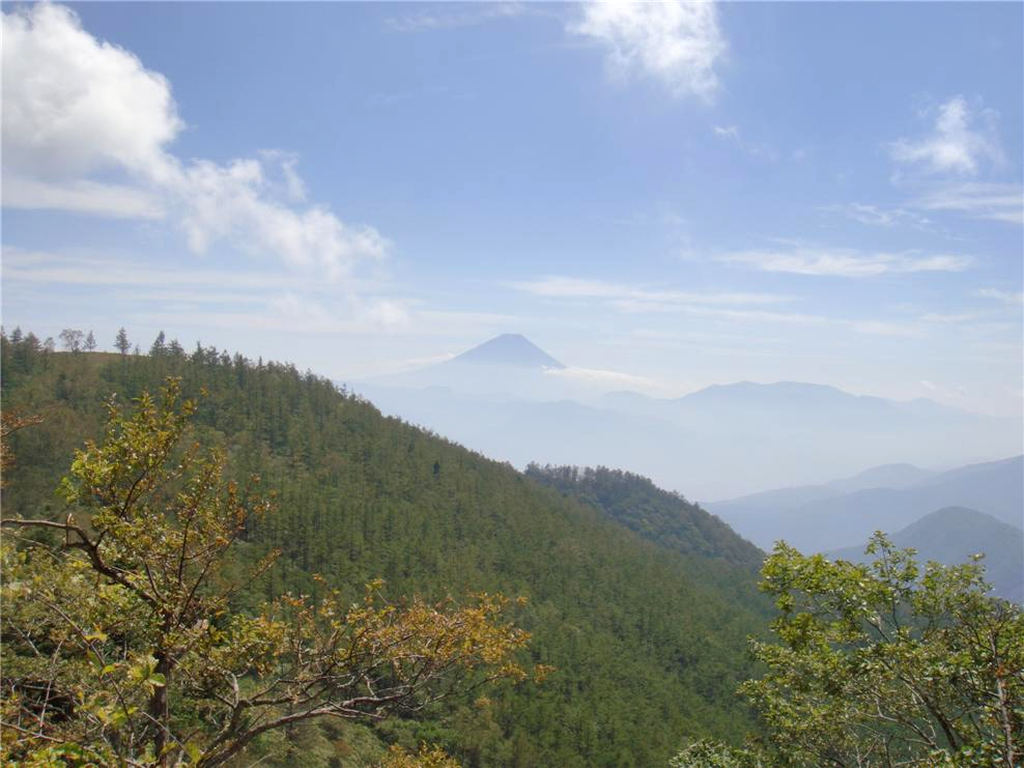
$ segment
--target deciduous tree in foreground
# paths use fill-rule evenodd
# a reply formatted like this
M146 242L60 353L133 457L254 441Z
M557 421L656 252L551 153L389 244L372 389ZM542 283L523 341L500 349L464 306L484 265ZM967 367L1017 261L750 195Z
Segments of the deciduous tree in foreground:
M234 556L246 527L271 509L254 488L224 480L224 453L181 445L194 404L181 400L178 383L171 380L157 400L144 394L128 416L112 406L104 440L78 452L61 490L69 509L64 520L3 520L3 667L1 760L38 764L217 765L227 762L263 732L321 716L372 720L420 708L456 691L497 678L521 679L525 674L512 658L529 636L504 619L505 597L481 594L469 608L411 600L399 605L384 601L380 582L367 585L362 602L345 605L333 590L317 603L287 594L252 615L233 611L233 598L274 561L276 552L257 562Z
M1017 768L1024 763L1024 614L1019 606L990 596L978 562L948 568L931 562L923 568L916 563L913 550L898 550L879 532L867 547L875 562L866 565L828 560L820 555L806 556L780 543L764 564L762 589L775 597L780 616L771 626L780 642L754 642L754 654L768 667L765 676L742 685L742 690L759 712L767 729L764 743L743 750L701 742L690 746L671 763L677 768L752 768L756 766L828 766L832 767L965 766Z

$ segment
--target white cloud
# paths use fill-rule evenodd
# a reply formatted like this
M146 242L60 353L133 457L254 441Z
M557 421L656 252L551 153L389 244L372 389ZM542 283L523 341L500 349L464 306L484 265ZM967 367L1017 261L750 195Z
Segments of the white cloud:
M527 281L512 283L512 287L541 297L558 298L612 298L622 295L629 290L614 284L600 281L556 276L551 276L535 281Z
M957 212L971 218L1004 222L1014 224L1024 224L1024 186L1019 183L989 183L971 182L948 186L935 190L913 202L911 206L923 210Z
M958 399L964 398L968 394L968 390L962 385L956 385L949 387L942 387L928 380L923 379L919 381L920 386L926 390L934 396L938 396L945 400Z
M209 160L181 161L168 148L183 127L167 78L147 69L134 54L90 36L74 13L63 6L40 3L3 14L4 110L2 115L4 203L8 207L58 209L86 214L155 219L163 217L183 230L190 249L201 254L218 242L253 255L280 257L290 264L309 266L332 279L345 275L358 259L381 257L389 245L373 227L346 225L324 206L302 206L306 189L296 171L296 155L274 151L220 165Z
M197 253L205 253L214 242L226 240L253 254L276 254L292 265L320 267L330 278L340 277L359 257L381 257L387 249L387 241L372 227L350 227L320 205L297 210L277 202L268 188L264 165L258 160L235 160L226 166L200 160L185 168L169 188L175 193L173 199L190 248Z
M734 142L741 150L753 156L773 161L778 159L777 153L766 144L762 143L758 144L754 144L749 142L742 137L740 130L737 125L721 126L715 125L712 129L715 135L721 139Z
M624 312L650 312L683 311L686 307L695 305L710 306L735 306L776 304L790 301L791 297L774 294L741 292L691 292L675 290L652 289L647 287L623 285L603 281L554 276L550 276L534 281L515 282L510 285L516 289L539 297L559 299L594 299L602 301L608 307Z
M409 302L391 299L376 299L369 302L360 301L358 305L356 315L358 319L386 330L404 330L409 328L413 321L409 306Z
M714 307L688 307L687 313L698 316L703 316L743 324L755 324L759 326L766 324L776 324L807 327L828 327L843 328L857 333L882 336L905 337L920 336L925 331L917 324L870 319L852 319L800 313L747 309L737 309Z
M311 329L321 333L342 332L357 330L363 332L376 330L388 332L403 330L409 326L411 319L407 302L385 299L365 300L350 294L341 296L328 303L311 299L308 294L301 295L291 292L270 297L267 307L276 327Z
M151 177L167 167L164 146L174 139L184 124L178 115L169 84L161 74L147 70L131 52L97 40L83 29L75 13L60 5L41 3L3 14L4 113L3 118L4 166L14 171L53 178L62 178L104 168L125 168Z
M990 299L1010 305L1024 305L1024 293L1020 292L1014 292L991 288L983 288L975 291L974 295L978 297Z
M844 328L858 333L889 336L919 336L924 332L920 324L869 319L849 319L764 308L793 301L793 297L773 294L734 292L696 293L625 286L607 282L561 277L549 277L537 281L513 283L512 287L540 297L570 300L590 300L615 311L625 313L677 313L735 324L775 324L788 326Z
M568 367L560 369L549 368L544 370L544 375L586 385L622 387L626 387L634 389L659 390L663 388L662 384L650 378L611 370L576 367Z
M901 138L891 144L889 149L892 159L900 164L917 168L926 173L947 173L976 175L984 162L999 164L1003 158L995 130L997 113L988 109L975 112L962 96L956 96L938 107L932 132L915 139Z
M904 323L873 320L838 321L858 333L891 337L916 337L924 335L924 330L920 326Z
M975 313L960 313L956 314L929 312L920 316L920 321L931 324L962 324L979 319L979 315Z
M850 203L822 206L820 210L840 214L865 225L889 228L904 225L919 229L928 230L932 229L934 223L925 216L900 208L884 209L874 205L854 202Z
M435 355L421 356L409 358L396 363L395 367L401 369L415 369L446 362L456 357L458 353L448 352Z
M526 13L526 7L523 3L513 2L492 2L481 3L457 3L453 6L456 10L439 11L433 10L391 17L385 20L385 24L392 30L402 32L410 32L432 30L451 29L477 25L497 20L512 18Z
M867 253L843 249L829 249L810 246L797 246L784 249L750 250L726 254L716 257L719 261L749 266L761 271L820 276L867 277L893 273L942 272L960 272L971 266L973 260L967 256L949 254L921 255L915 252L894 253L876 252Z
M123 184L109 184L82 179L65 181L57 183L16 175L5 171L2 186L4 207L17 209L74 211L86 214L117 218L140 219L161 219L165 217L163 201L157 196L137 187Z
M720 85L714 66L727 47L719 27L716 5L712 1L689 2L682 0L666 0L662 2L590 2L583 7L583 18L569 25L568 32L597 41L608 50L608 69L615 77L626 78L637 73L659 80L676 96L692 95L709 100Z
M10 246L3 246L3 277L6 282L18 281L30 283L81 286L177 287L190 290L231 287L246 289L315 287L317 282L292 275L218 270L203 268L184 270L170 266L141 265L128 259L90 254L73 254L30 251Z
M304 332L329 333L360 332L419 332L428 325L436 334L439 323L434 323L430 311L414 311L414 301L382 295L394 289L391 284L355 279L347 281L342 288L317 278L279 270L262 272L251 270L243 272L209 268L201 264L187 271L170 266L142 265L128 260L88 254L66 254L31 251L5 245L3 249L3 277L6 291L72 289L63 293L96 302L115 300L119 306L146 306L146 323L178 315L178 324L200 325L199 318L208 318L216 327L277 329L302 328ZM480 317L463 318L453 311L447 321L449 325L481 326Z

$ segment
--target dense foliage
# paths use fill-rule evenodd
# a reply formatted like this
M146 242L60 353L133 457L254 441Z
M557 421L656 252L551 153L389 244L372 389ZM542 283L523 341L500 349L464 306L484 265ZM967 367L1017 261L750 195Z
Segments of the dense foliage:
M747 708L735 695L736 686L754 672L744 638L759 629L767 612L756 599L752 570L729 544L718 551L708 536L688 554L644 540L597 508L532 481L512 469L391 418L314 375L201 347L190 353L160 337L148 355L56 352L29 335L15 340L3 339L3 397L10 412L41 415L44 422L11 435L18 460L4 494L4 516L63 518L67 508L53 492L83 439L99 437L111 392L125 399L156 388L168 374L181 377L183 394L197 399L197 438L224 453L226 481L258 475L279 511L248 524L238 547L240 565L252 565L277 548L283 553L278 563L232 599L232 609L255 616L260 605L290 591L318 602L333 589L342 605L361 599L362 585L380 577L387 581L389 594L416 596L429 603L487 591L526 596L529 602L516 612L516 623L533 636L523 664L549 664L557 670L544 684L497 690L472 702L436 705L412 717L364 730L334 727L294 728L285 741L263 740L267 764L294 764L294 750L301 750L303 765L365 765L380 757L380 741L416 750L422 742L440 745L466 765L645 766L663 764L683 740L707 736L734 741L753 723Z
M158 401L144 392L131 416L112 408L102 442L79 450L60 489L69 509L63 520L4 518L3 568L4 640L0 756L6 761L47 763L55 753L99 764L153 766L188 764L211 768L242 757L249 744L265 733L325 716L353 720L381 720L395 712L418 710L468 685L527 675L512 657L529 636L502 619L506 598L479 594L471 607L430 606L417 599L400 606L381 601L381 583L368 584L363 601L347 607L332 589L316 605L287 593L252 615L231 612L231 597L274 563L277 552L247 567L230 556L249 525L269 512L269 504L250 487L223 482L224 454L181 445L194 404L180 399L177 381L170 378Z
M918 566L912 549L897 549L879 532L867 547L868 565L803 555L781 542L764 564L762 588L775 597L780 616L771 624L778 642L754 642L754 650L768 673L741 686L767 726L762 744L743 749L700 742L692 744L672 762L681 768L752 768L756 766L907 767L959 766L1017 768L1024 762L1024 613L1018 605L989 596L979 564Z
M581 499L603 511L611 518L647 539L685 554L695 554L721 559L756 570L760 568L763 558L762 551L738 535L724 522L678 494L663 490L647 478L628 472L603 467L587 468L530 464L525 472L528 477Z

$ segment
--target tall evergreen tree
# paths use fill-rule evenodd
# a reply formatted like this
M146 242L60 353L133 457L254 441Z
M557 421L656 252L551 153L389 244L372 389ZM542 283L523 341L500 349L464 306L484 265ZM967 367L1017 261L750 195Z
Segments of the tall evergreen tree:
M127 355L131 348L131 344L125 330L122 326L118 332L115 339L115 347L121 355Z
M158 334L151 347L149 354L154 357L161 356L167 351L164 332L161 330Z

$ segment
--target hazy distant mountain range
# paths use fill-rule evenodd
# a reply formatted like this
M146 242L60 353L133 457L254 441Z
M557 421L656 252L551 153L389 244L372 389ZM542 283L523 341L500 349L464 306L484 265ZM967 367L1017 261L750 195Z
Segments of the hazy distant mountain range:
M1024 525L1024 455L1009 459L967 466L941 473L925 473L913 467L881 467L850 479L817 486L791 488L765 492L727 501L706 503L705 507L719 516L741 534L762 548L769 549L776 540L782 539L804 551L832 550L866 540L874 530L899 531L923 516L945 507L960 506L978 510L1018 529ZM889 487L869 487L873 480L885 477L896 482Z
M983 561L986 571L986 578L993 586L993 594L1024 604L1024 531L979 511L962 507L946 507L929 514L890 536L896 546L916 548L920 561L935 561L949 566L967 562L974 554L985 553ZM863 545L827 553L830 557L862 562L866 560Z
M790 382L763 384L747 382L712 386L677 399L652 398L632 391L601 392L583 371L556 360L521 335L507 334L493 339L446 362L353 386L385 412L431 429L484 454L524 467L528 462L615 467L651 477L657 484L697 499L727 498L782 485L816 485L826 478L852 475L865 467L906 462L921 466L951 467L1023 452L1019 421L972 414L925 400L902 402L853 395L830 386ZM818 490L809 490L804 502L824 497ZM871 483L892 487L891 481L879 479ZM843 546L857 539L844 538L835 545ZM959 501L949 499L925 511Z

